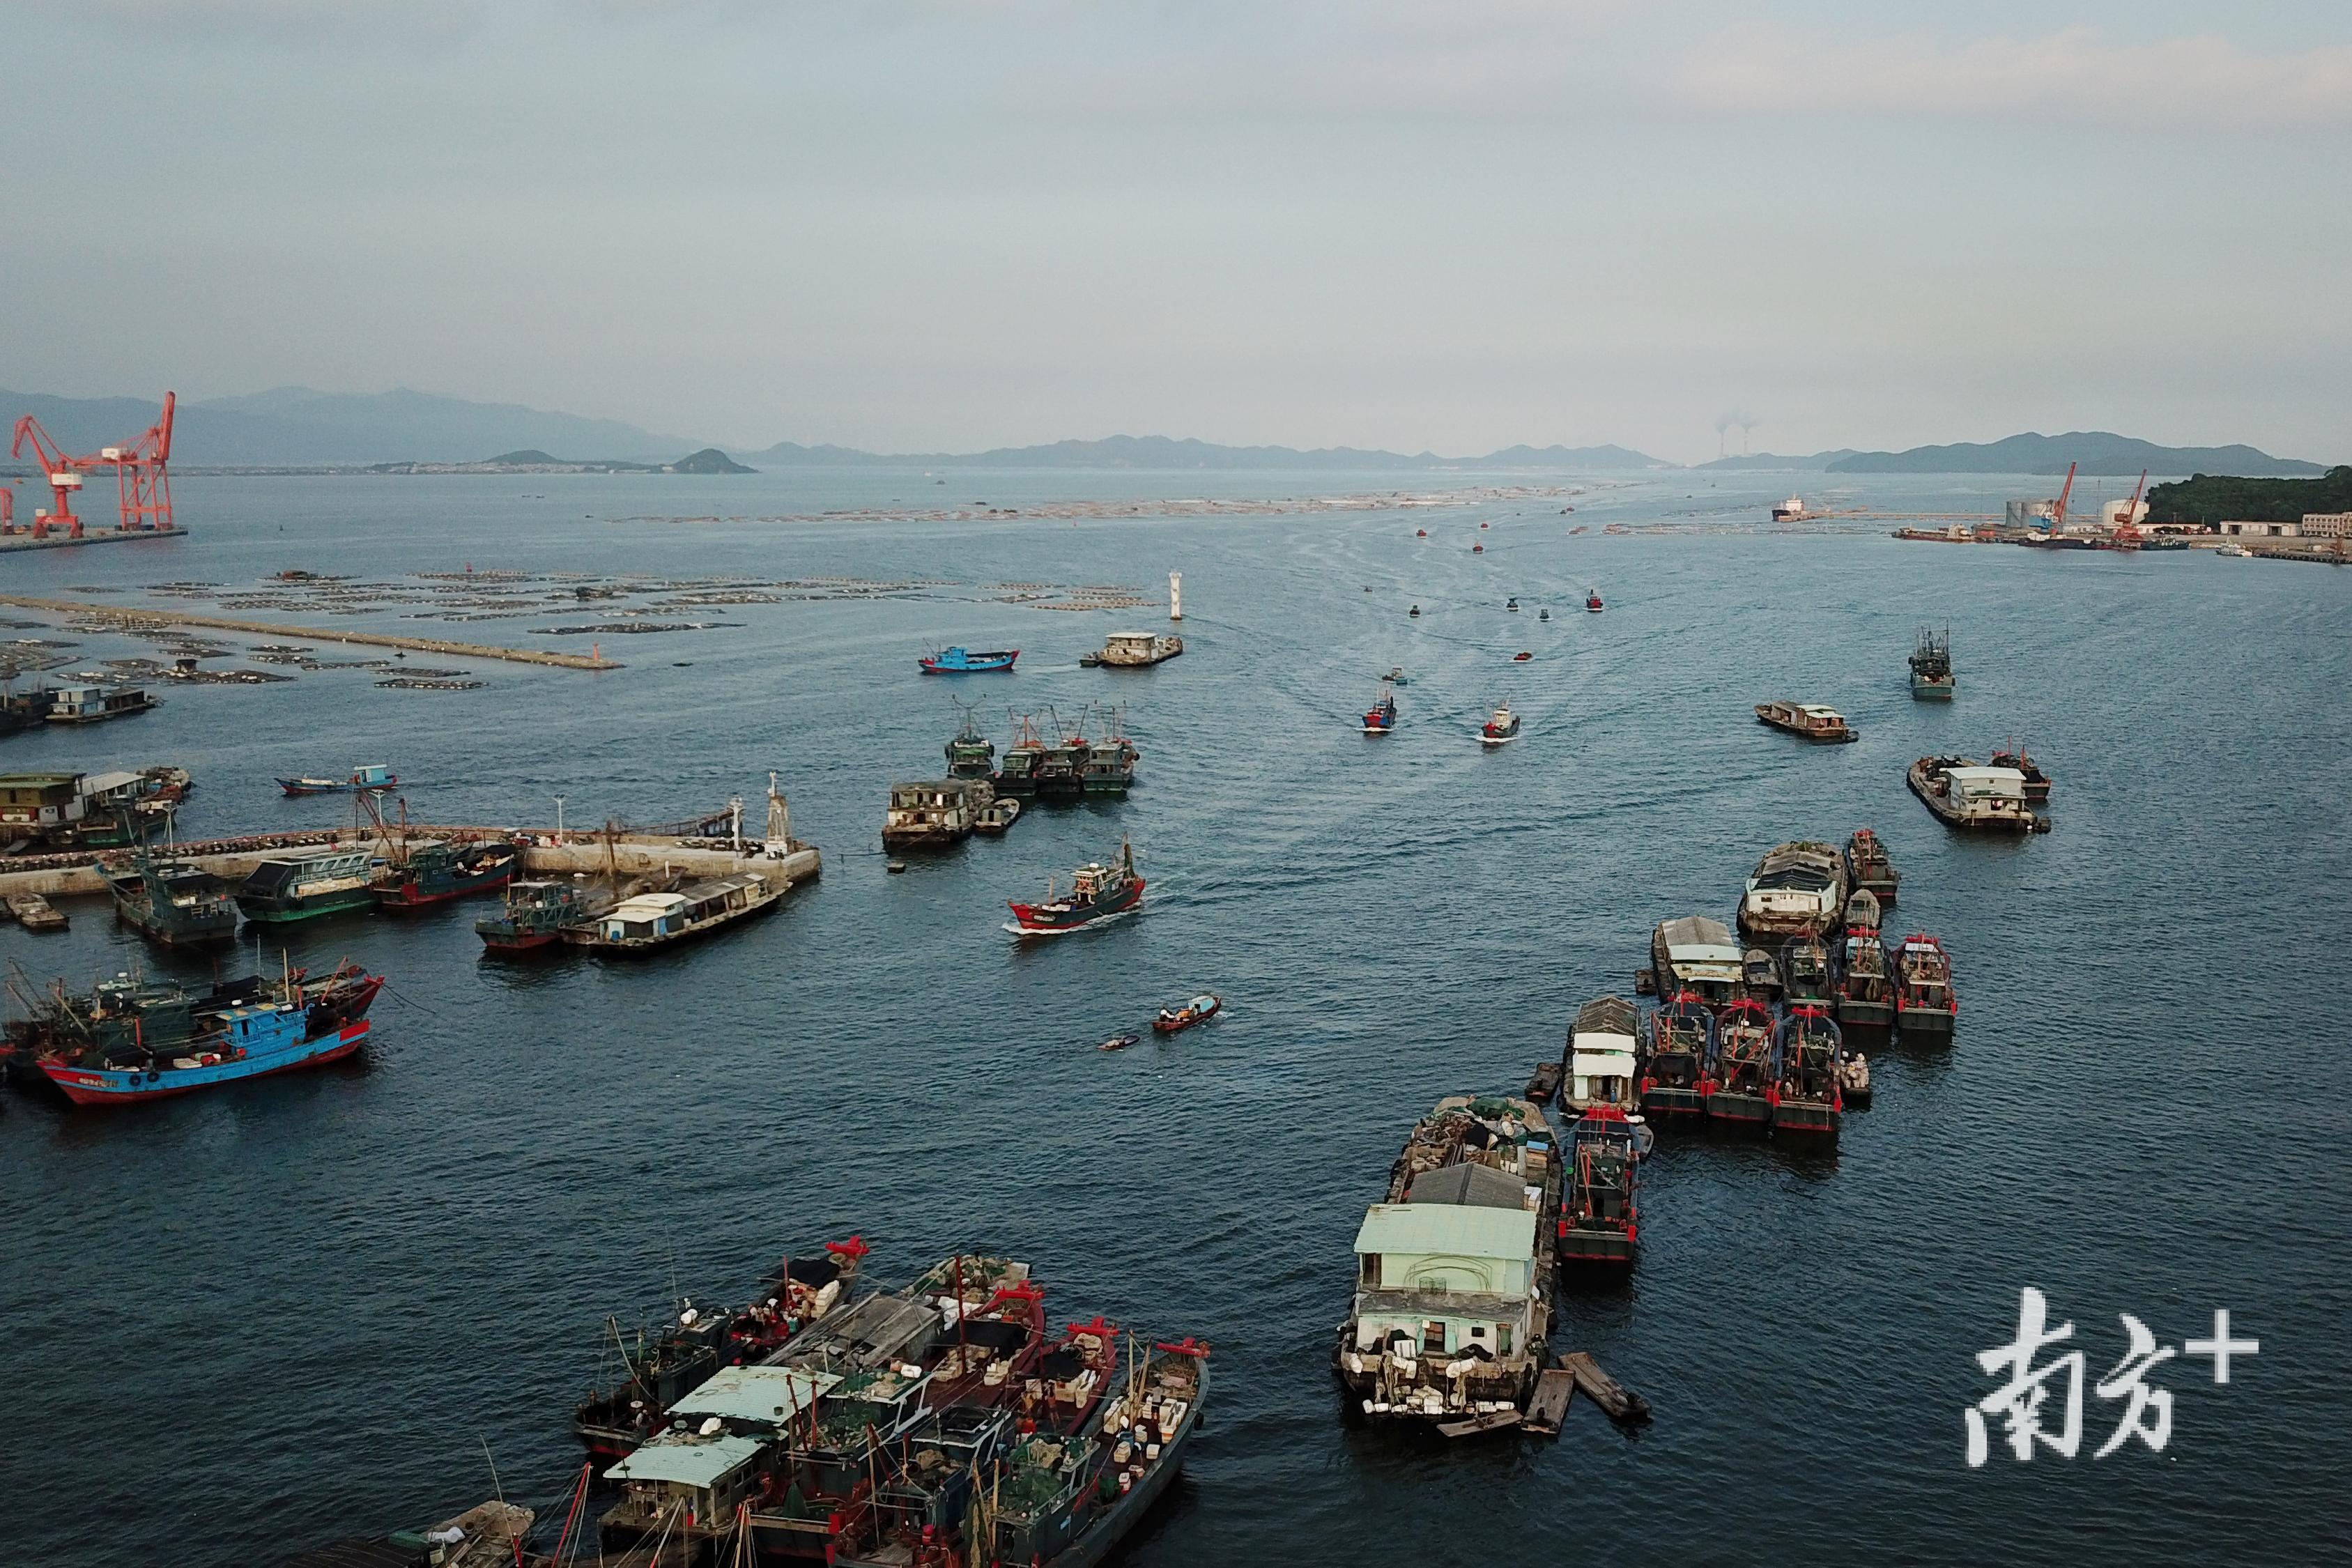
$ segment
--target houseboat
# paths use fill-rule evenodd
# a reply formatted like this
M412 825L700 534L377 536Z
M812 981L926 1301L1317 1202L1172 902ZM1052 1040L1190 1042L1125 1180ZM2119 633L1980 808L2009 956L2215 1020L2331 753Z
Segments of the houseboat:
M88 798L79 787L81 775L63 771L0 775L0 846L44 843L69 838L89 813Z
M145 982L126 976L100 983L88 997L68 995L61 986L41 1002L33 1016L7 1026L16 1069L37 1073L78 1106L112 1106L178 1095L251 1078L341 1060L360 1049L370 1033L365 1013L383 981L348 966L316 983L295 971L274 982L257 975L199 994L173 982Z
M1663 921L1654 930L1651 944L1652 971L1657 994L1663 998L1689 994L1710 1008L1729 1004L1740 995L1743 977L1742 953L1725 924L1702 915Z
M1792 1135L1835 1140L1843 1110L1842 1093L1845 1059L1841 1033L1826 1010L1817 1005L1794 1005L1779 1023L1773 1041L1772 1130L1776 1137Z
M1376 702L1361 715L1360 725L1362 732L1369 736L1385 736L1392 731L1397 720L1397 708L1392 692L1383 689Z
M971 651L960 647L951 647L919 659L920 670L926 675L946 675L1010 671L1020 655L1018 649Z
M1110 634L1095 659L1103 668L1124 668L1150 667L1177 657L1184 651L1182 637L1172 635L1158 635L1143 632L1118 632Z
M1838 710L1821 705L1778 700L1755 706L1754 710L1759 722L1815 742L1839 743L1857 741L1860 737Z
M1949 958L1936 937L1916 933L1903 941L1895 956L1895 1006L1896 1026L1905 1038L1949 1039L1957 1024L1958 1003Z
M91 723L142 712L157 706L155 700L140 688L79 685L57 687L47 718L51 723Z
M1830 845L1807 840L1781 844L1765 854L1747 881L1738 913L1738 931L1748 939L1775 942L1801 936L1824 936L1836 929L1843 909L1846 888L1843 861Z
M2051 793L2051 780L2035 761L2013 740L2001 749L1995 751L1989 759L1989 765L1997 768L2013 768L2022 776L2024 799L2029 806L2047 806Z
M1539 1107L1517 1098L1454 1096L1416 1124L1390 1175L1385 1200L1370 1207L1355 1238L1356 1280L1350 1311L1337 1333L1333 1366L1352 1411L1375 1421L1469 1423L1524 1412L1546 1356L1564 1166L1549 1123Z
M1076 869L1068 894L1057 894L1051 880L1045 900L1035 903L1008 900L1016 933L1025 936L1059 934L1129 911L1139 904L1146 884L1133 866L1131 847L1123 840L1118 861L1111 864L1090 862Z
M965 839L972 831L977 812L993 799L993 786L987 780L951 778L947 780L893 784L881 837L886 850L944 848Z
M1901 873L1894 867L1885 847L1872 829L1866 827L1856 830L1848 839L1843 851L1849 887L1873 894L1881 908L1891 908L1896 902Z
M241 883L235 896L239 909L247 921L267 924L289 923L373 907L373 879L378 860L370 847L335 847L263 860Z
M1567 1169L1557 1230L1556 1256L1561 1264L1593 1264L1630 1268L1635 1259L1638 1234L1636 1195L1638 1162L1634 1124L1622 1110L1597 1106L1570 1125L1567 1141Z
M1715 1043L1706 1081L1706 1109L1709 1121L1762 1128L1769 1126L1771 1114L1773 1025L1770 1014L1759 1003L1744 1000L1717 1014Z
M1521 726L1520 718L1506 704L1497 707L1480 731L1481 744L1493 747L1507 743L1518 738Z
M1940 631L1928 627L1920 627L1914 652L1908 658L1912 695L1917 700L1949 700L1956 690L1956 679L1950 658L1948 626Z
M355 768L347 778L307 775L276 780L286 796L294 797L341 793L381 795L398 788L399 779L387 764L368 764Z
M504 955L549 951L560 943L563 928L592 921L611 908L614 900L609 889L583 879L569 881L538 880L509 882L499 912L477 918L475 928L488 952Z
M1595 1107L1608 1107L1622 1111L1638 1109L1636 1053L1640 1023L1633 1004L1612 994L1589 1001L1580 1007L1570 1035L1564 1058L1560 1105L1563 1111L1580 1114Z
M1979 765L1964 757L1933 756L1917 759L1906 772L1909 789L1948 826L1966 831L2021 835L2047 829L2049 818L2035 815L2027 805L2024 775L2019 769Z
M643 893L623 900L593 919L562 928L562 941L609 955L636 955L690 940L772 908L793 886L790 879L775 872L745 871L690 883L675 892Z
M142 846L105 873L119 921L162 946L205 946L234 939L239 912L233 896L223 879L192 863L152 858Z
M1706 1095L1703 1086L1715 1033L1714 1012L1705 1000L1693 991L1678 991L1651 1016L1639 1083L1640 1105L1644 1115L1704 1115Z
M1792 938L1781 950L1780 960L1783 1005L1790 1007L1830 1005L1834 992L1828 945L1817 937Z

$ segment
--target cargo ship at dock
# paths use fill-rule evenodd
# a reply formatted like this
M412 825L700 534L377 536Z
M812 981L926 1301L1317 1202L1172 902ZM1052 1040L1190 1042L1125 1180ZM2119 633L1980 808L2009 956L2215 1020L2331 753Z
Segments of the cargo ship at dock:
M1391 1173L1385 1201L1370 1206L1355 1238L1356 1284L1349 1314L1337 1331L1332 1363L1350 1414L1377 1422L1412 1422L1465 1430L1516 1426L1527 1410L1548 1357L1555 1266L1565 1166L1551 1123L1533 1101L1508 1096L1452 1096L1416 1123Z
M142 980L129 974L98 984L87 996L68 994L61 984L37 1001L31 1017L10 1022L5 1032L11 1072L20 1082L46 1080L77 1106L115 1106L176 1096L249 1079L342 1060L362 1048L371 1031L366 1014L384 980L347 965L317 981L291 971L275 981L257 975L197 992L174 982Z

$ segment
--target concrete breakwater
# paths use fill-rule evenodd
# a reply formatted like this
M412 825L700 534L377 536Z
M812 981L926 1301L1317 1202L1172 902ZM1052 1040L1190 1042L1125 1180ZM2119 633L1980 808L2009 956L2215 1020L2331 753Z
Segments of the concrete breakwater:
M105 621L126 632L184 626L244 632L278 637L366 646L590 670L607 670L622 668L618 662L590 655L509 647L378 633L321 629L281 623L217 616L165 609L116 606L85 602L0 594L0 604Z
M523 868L533 876L601 875L610 868L622 878L674 873L712 878L743 870L780 871L795 884L816 878L822 869L820 851L795 839L789 855L769 858L755 841L746 840L742 856L719 841L623 833L608 842L604 836L502 827L411 825L405 831L418 838L507 837L523 845ZM172 853L234 883L267 859L299 850L343 846L360 847L383 842L374 833L354 834L344 829L267 834L181 844ZM45 896L104 893L109 889L93 855L86 853L28 856L0 863L0 897L34 892Z

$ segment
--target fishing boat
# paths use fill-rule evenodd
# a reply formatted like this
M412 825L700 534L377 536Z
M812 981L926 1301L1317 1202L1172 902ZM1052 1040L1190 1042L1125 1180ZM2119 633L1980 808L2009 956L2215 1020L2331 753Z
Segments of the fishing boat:
M959 731L945 745L948 776L953 778L992 780L997 773L994 744L979 731L971 713L966 711Z
M1420 606L1416 603L1409 609L1409 616L1414 618L1420 617L1422 614Z
M1896 900L1900 877L1881 840L1866 826L1849 836L1843 853L1850 888L1874 894L1879 907L1892 907Z
M1513 662L1529 662L1533 658L1531 651L1522 650L1513 656Z
M1644 1115L1705 1115L1706 1094L1703 1087L1715 1035L1714 1011L1697 993L1680 990L1651 1016L1639 1083L1639 1101Z
M265 859L241 882L234 898L246 921L262 924L290 923L374 906L373 880L377 859L371 847L333 847Z
M1021 800L1011 796L1000 796L981 808L972 819L972 832L993 837L1002 836L1019 816L1024 809Z
M531 880L509 882L499 912L477 918L475 928L488 952L502 955L550 951L561 942L562 928L592 920L611 908L614 899L607 889L581 879L572 881Z
M1778 964L1771 952L1764 948L1750 947L1744 951L1741 961L1741 982L1738 1000L1756 1003L1769 1010L1778 1004L1780 982Z
M1671 999L1688 993L1710 1008L1727 1005L1740 995L1743 975L1741 949L1734 942L1731 931L1722 922L1702 915L1661 921L1654 930L1651 944L1652 974L1658 994Z
M1518 612L1520 607L1517 599L1514 596L1507 599L1505 607L1507 611L1513 613Z
M1875 936L1882 921L1882 905L1880 900L1867 889L1858 889L1849 895L1844 919L1848 933L1860 932Z
M1471 548L1473 553L1483 553L1484 550L1483 543L1478 543L1475 542Z
M1038 773L1046 749L1031 716L1024 715L1017 720L1015 736L1004 753L995 776L994 784L999 794L1033 795L1038 790Z
M1638 1108L1636 1054L1639 1032L1639 1016L1633 1004L1616 995L1605 995L1582 1005L1570 1029L1563 1059L1562 1110L1580 1113L1597 1106L1629 1110Z
M1759 722L1811 742L1840 744L1858 741L1859 736L1838 710L1822 705L1803 703L1789 700L1776 700L1753 708Z
M742 1310L698 1308L687 1298L675 1317L656 1331L638 1331L633 1343L624 1343L616 1319L606 1319L610 1348L620 1352L619 1376L593 1387L574 1409L573 1430L593 1459L608 1463L621 1460L662 1427L677 1401L701 1386L723 1366L761 1358L855 1301L861 1264L870 1249L859 1236L827 1245L817 1257L787 1257L764 1279L760 1298Z
M746 871L693 882L673 892L644 893L624 900L596 916L562 928L562 941L610 956L638 955L698 937L773 908L794 886L789 879L775 871Z
M2022 777L2024 799L2029 806L2047 806L2051 793L2051 780L2035 761L2013 740L1988 758L1989 767L2015 769Z
M880 838L886 850L945 848L970 837L978 811L993 798L993 785L987 780L951 777L945 780L893 784Z
M48 721L62 723L92 723L143 712L159 705L155 700L140 688L77 685L57 687L46 716Z
M1135 870L1130 846L1123 840L1118 858L1111 864L1090 862L1074 870L1070 891L1058 895L1050 880L1045 900L1035 903L1008 900L1017 932L1024 936L1058 935L1127 912L1139 905L1147 883Z
M1165 1036L1177 1034L1217 1016L1222 1011L1222 997L1213 994L1199 994L1177 1007L1161 1009L1152 1020L1151 1027L1156 1034Z
M1602 612L1604 607L1601 597L1596 588L1589 590L1588 596L1585 602L1585 607L1588 612L1597 614Z
M1549 1105L1557 1094L1562 1081L1562 1064L1557 1060L1548 1060L1538 1064L1531 1073L1523 1091L1526 1099L1539 1106Z
M1916 933L1904 940L1895 956L1895 1016L1899 1032L1907 1038L1948 1039L1954 1031L1958 1009L1949 957L1934 936Z
M1448 1096L1415 1124L1391 1171L1383 1200L1368 1207L1357 1235L1355 1280L1349 1312L1335 1333L1334 1370L1351 1412L1374 1422L1414 1422L1465 1432L1516 1425L1533 1394L1547 1354L1565 1164L1550 1122L1540 1107L1515 1096Z
M1780 1021L1775 1032L1772 1060L1771 1127L1776 1137L1790 1134L1835 1140L1843 1114L1842 1085L1844 1054L1841 1032L1825 1009L1816 1005L1793 1005Z
M1906 773L1909 789L1945 826L1965 831L2021 835L2048 829L2050 819L2031 810L2026 801L2026 776L2017 768L1983 766L1959 756L1934 756L1918 758Z
M1569 1131L1567 1173L1557 1226L1557 1258L1562 1264L1580 1263L1629 1267L1634 1262L1638 1239L1636 1125L1622 1109L1596 1106L1573 1123Z
M16 1070L39 1074L78 1106L109 1106L167 1098L243 1079L340 1060L360 1049L370 1033L365 1013L384 981L347 965L317 982L290 968L277 981L256 975L198 994L173 982L123 976L100 983L87 997L69 995L60 984L37 1004L32 1016L7 1025Z
M45 897L35 893L16 893L6 897L5 906L10 916L27 931L38 933L59 932L69 929L68 918L52 906Z
M1103 648L1095 656L1101 668L1146 668L1180 656L1185 650L1181 637L1174 635L1157 635L1142 632L1118 632L1108 635Z
M1770 1014L1759 1003L1744 1000L1717 1013L1715 1041L1705 1088L1707 1115L1711 1121L1765 1128L1771 1121L1773 1024Z
M510 841L492 840L460 843L436 839L408 840L404 834L388 858L375 868L370 887L378 907L391 912L410 912L458 898L503 889L511 882L522 861L520 848Z
M370 764L355 768L348 777L340 779L320 776L280 777L276 780L286 796L294 797L341 793L384 794L398 787L399 778L387 764Z
M1384 690L1375 704L1361 716L1360 725L1363 734L1384 737L1393 730L1397 715L1396 704L1392 694Z
M1124 795L1131 786L1139 752L1122 731L1122 712L1117 709L1103 709L1097 715L1106 732L1084 743L1084 754L1078 764L1078 782L1083 794Z
M1956 679L1950 658L1948 626L1940 631L1930 627L1920 627L1915 649L1908 660L1912 695L1918 700L1950 700L1956 689Z
M1521 725L1519 717L1507 704L1498 707L1481 729L1480 738L1483 744L1491 747L1503 745L1519 738Z
M1827 946L1820 938L1801 936L1784 944L1779 959L1782 981L1782 998L1786 1007L1829 1006L1834 994Z
M1744 937L1776 942L1801 936L1824 936L1837 928L1846 897L1844 864L1838 851L1826 843L1793 840L1769 850L1747 880L1738 912L1738 927Z
M1877 927L1877 912L1874 901L1868 911L1868 923L1864 924L1857 906L1871 896L1865 892L1856 894L1849 905L1849 924L1836 956L1835 1015L1842 1027L1884 1031L1894 1020L1895 989Z
M1538 617L1539 621L1543 621L1547 622L1550 619L1549 608L1539 609Z
M960 646L949 647L919 659L919 668L926 675L952 675L1012 670L1020 653L1017 649L971 652Z
M134 850L127 860L104 870L119 920L151 941L165 946L199 946L234 939L239 914L233 896L223 879L190 862L156 858L142 847Z

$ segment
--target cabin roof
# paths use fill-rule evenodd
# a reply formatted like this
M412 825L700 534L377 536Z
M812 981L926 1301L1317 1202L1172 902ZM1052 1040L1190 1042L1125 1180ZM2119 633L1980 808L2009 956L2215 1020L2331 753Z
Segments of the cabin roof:
M1730 931L1723 922L1703 916L1689 916L1663 921L1660 928L1665 943L1671 952L1688 948L1724 948L1737 953Z
M1465 1162L1425 1172L1413 1179L1405 1196L1409 1205L1433 1204L1478 1206L1516 1210L1524 1208L1524 1183L1496 1167L1474 1162Z
M718 1416L743 1422L780 1425L809 1408L821 1396L844 1381L838 1373L799 1367L754 1364L724 1369L672 1405L672 1414L683 1417Z
M607 1479L659 1482L703 1488L713 1486L733 1469L755 1457L771 1440L723 1435L707 1438L677 1434L667 1434L637 1449L604 1473Z
M70 773L26 773L0 776L0 787L48 789L74 784L81 775Z
M645 893L624 900L608 912L608 918L627 919L654 919L683 908L688 902L687 899L676 893Z
M1974 783L1990 784L2012 784L2021 789L2025 776L2020 769L1986 766L1954 766L1944 770L1952 778L1964 784Z
M1451 1203L1425 1204L1379 1204L1369 1207L1353 1247L1358 1254L1411 1254L1524 1260L1533 1258L1537 1216L1532 1211Z
M1623 1039L1623 1049L1631 1050L1638 1025L1638 1016L1633 1004L1614 995L1608 995L1586 1003L1578 1012L1571 1037L1580 1043L1590 1041L1604 1049L1616 1048L1606 1043L1612 1039Z
M78 784L78 792L86 796L108 793L142 782L142 774L128 771L113 771L102 773L84 775Z

